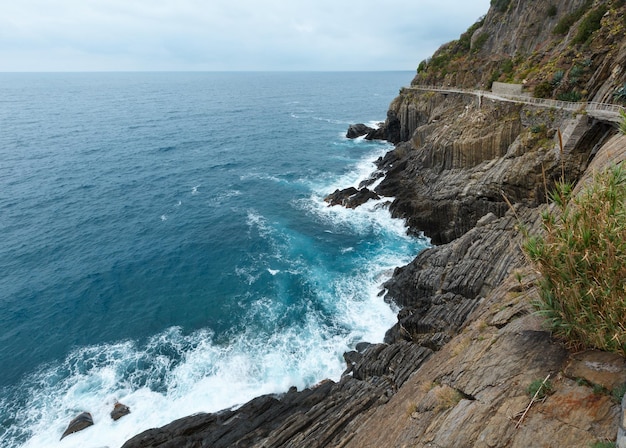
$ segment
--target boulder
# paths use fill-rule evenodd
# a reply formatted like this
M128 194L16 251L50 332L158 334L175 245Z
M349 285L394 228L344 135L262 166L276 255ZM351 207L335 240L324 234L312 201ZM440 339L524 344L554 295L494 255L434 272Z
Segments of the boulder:
M347 131L346 136L347 138L352 139L360 137L366 135L375 130L375 129L368 126L362 123L354 124L350 125Z
M89 412L82 412L70 422L67 428L61 436L61 440L68 435L82 430L94 424L92 416Z

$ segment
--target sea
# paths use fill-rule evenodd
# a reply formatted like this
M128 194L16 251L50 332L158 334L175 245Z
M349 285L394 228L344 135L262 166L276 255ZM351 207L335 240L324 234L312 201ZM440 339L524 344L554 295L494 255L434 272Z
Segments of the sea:
M336 189L356 186L376 170L374 161L392 148L388 143L345 138L348 124L362 122L374 125L385 119L389 103L412 78L413 72L321 72L155 73L0 73L0 441L1 447L118 447L135 434L187 415L236 407L259 395L286 392L292 385L301 390L328 378L338 381L346 366L342 354L362 341L377 343L394 323L397 310L380 295L383 282L430 244L427 239L408 235L404 221L391 218L387 205L392 198L375 199L356 209L328 206L323 198ZM92 413L94 426L59 440L69 421L83 411ZM129 406L131 413L115 422L108 416L117 401Z

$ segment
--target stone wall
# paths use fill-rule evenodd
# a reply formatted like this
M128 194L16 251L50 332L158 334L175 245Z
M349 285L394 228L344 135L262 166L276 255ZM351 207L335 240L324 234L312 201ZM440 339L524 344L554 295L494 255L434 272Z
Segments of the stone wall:
M492 92L496 94L507 95L522 95L522 91L523 85L521 84L514 84L497 82L493 82L492 87Z

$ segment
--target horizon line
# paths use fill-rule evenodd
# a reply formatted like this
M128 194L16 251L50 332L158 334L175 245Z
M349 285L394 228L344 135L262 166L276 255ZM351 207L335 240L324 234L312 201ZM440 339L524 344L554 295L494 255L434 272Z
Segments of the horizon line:
M116 73L120 74L143 73L352 73L377 72L381 73L390 72L412 72L417 70L403 69L393 69L385 70L367 69L335 70L311 69L275 70L271 69L263 70L240 70L234 69L232 70L70 70L66 71L56 70L6 70L8 71L0 70L0 74L99 74Z

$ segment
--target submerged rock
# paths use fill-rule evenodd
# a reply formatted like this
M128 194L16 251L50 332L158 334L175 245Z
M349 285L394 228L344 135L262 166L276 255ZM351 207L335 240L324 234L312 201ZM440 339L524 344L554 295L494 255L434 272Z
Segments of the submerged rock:
M82 430L94 424L92 416L89 412L83 412L73 419L69 424L67 428L61 436L61 441L65 437L71 434Z

